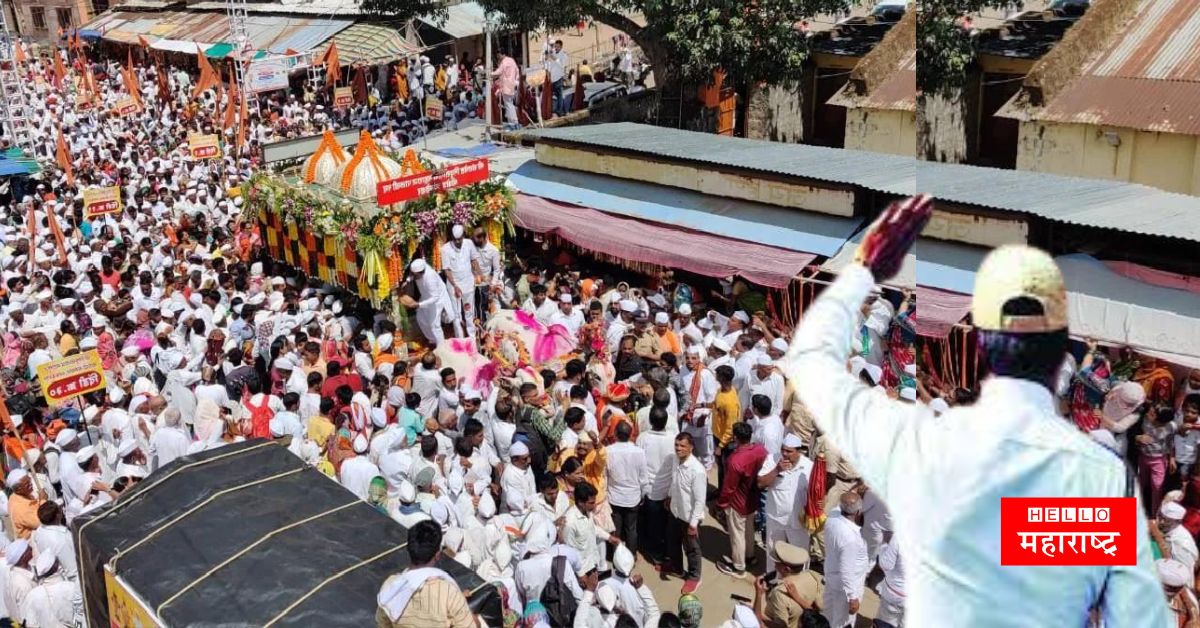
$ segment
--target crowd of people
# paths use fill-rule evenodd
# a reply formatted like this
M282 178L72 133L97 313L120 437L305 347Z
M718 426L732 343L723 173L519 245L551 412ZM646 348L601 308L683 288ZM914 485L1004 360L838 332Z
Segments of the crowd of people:
M217 89L192 96L195 74L146 62L132 68L144 106L125 116L110 111L125 95L121 59L105 62L92 108L80 112L82 64L60 79L48 57L23 64L38 149L47 169L23 191L14 181L0 215L3 321L0 372L8 413L4 442L8 517L1 612L24 627L75 626L83 617L74 547L66 527L181 457L251 438L279 438L293 453L409 530L410 569L381 583L376 617L380 626L475 626L463 592L436 563L448 556L498 587L506 626L656 627L854 626L868 587L878 592L877 628L903 626L905 602L904 562L892 538L892 517L878 494L831 444L778 366L793 333L744 282L710 285L671 273L619 276L548 242L539 261L489 241L486 229L456 224L436 257L414 259L393 296L411 310L411 325L266 257L257 222L243 219L241 185L256 168L256 144L341 124L364 124L396 146L412 139L395 129L396 100L330 116L314 96L285 97L252 115L247 145L213 160L191 160L186 149L188 131L222 132L225 106ZM1060 399L1076 423L1119 454L1136 457L1166 591L1189 618L1200 621L1193 592L1200 499L1192 489L1200 398L1200 371L1177 388L1163 366L1128 355L1111 361L1091 345L1081 363L1064 372ZM926 404L938 414L964 401L917 375L916 301L912 293L888 291L868 298L849 338L848 373L900 404ZM40 364L88 350L98 351L108 386L65 404L49 406L36 380ZM500 351L493 330L500 316L513 316L569 342L570 352L539 365L523 351ZM753 583L754 591L729 617L704 617L699 595L705 553L727 576ZM445 366L440 349L466 340L488 355L497 376L477 388L474 375ZM120 186L125 203L117 213L84 217L84 187ZM409 93L427 87L428 59L406 69ZM649 578L679 581L679 597L655 598ZM435 68L434 91L472 79ZM720 533L701 542L710 515Z

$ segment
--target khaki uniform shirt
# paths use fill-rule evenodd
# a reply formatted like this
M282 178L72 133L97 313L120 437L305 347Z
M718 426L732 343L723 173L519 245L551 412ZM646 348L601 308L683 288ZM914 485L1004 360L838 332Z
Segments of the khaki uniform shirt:
M810 608L819 609L823 595L824 585L821 576L814 572L808 570L795 574L790 575L774 587L768 592L764 611L767 618L781 623L789 628L799 628L804 609L788 593L784 585L785 582L792 582L801 596L810 602Z

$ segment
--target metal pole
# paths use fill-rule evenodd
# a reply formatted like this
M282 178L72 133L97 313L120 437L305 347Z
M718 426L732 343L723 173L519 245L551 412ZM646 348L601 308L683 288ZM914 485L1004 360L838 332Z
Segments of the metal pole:
M485 86L485 134L488 139L491 140L493 107L493 59L492 38L493 24L491 16L489 15L485 17L485 67L486 71Z

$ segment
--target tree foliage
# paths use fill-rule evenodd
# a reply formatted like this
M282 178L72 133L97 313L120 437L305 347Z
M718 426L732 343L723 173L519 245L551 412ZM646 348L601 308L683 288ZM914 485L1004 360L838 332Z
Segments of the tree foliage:
M949 96L964 84L968 69L975 57L975 44L969 32L962 28L959 21L965 16L987 9L1001 9L1022 5L1011 0L937 0L922 3L917 24L917 88L923 93Z
M798 78L806 55L805 37L793 26L804 18L847 8L847 0L480 0L484 8L504 15L507 26L527 31L558 30L572 27L582 20L594 20L625 32L642 50L651 63L659 84L666 75L701 80L709 78L715 68L722 67L737 80L763 80L776 81ZM411 5L429 5L427 0L363 0L363 6L400 15L413 14Z

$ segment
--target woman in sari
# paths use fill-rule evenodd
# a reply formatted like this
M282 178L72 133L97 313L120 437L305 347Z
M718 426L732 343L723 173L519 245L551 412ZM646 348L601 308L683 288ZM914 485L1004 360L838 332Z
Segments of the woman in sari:
M1075 382L1070 405L1071 418L1082 431L1091 432L1101 427L1101 421L1095 410L1100 408L1113 384L1111 365L1106 356L1097 350L1095 341L1089 341L1086 353L1075 376Z
M1132 380L1142 385L1145 389L1147 401L1154 405L1172 405L1174 401L1174 375L1163 361L1156 358L1144 358L1132 376Z

